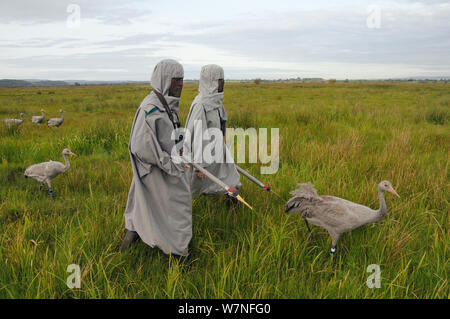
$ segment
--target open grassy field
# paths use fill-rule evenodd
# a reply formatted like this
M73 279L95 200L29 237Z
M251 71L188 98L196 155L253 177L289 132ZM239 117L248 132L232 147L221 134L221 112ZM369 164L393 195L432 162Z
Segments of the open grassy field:
M286 199L299 182L313 182L319 193L335 195L378 209L377 184L382 180L389 179L402 198L386 195L388 212L383 222L360 228L341 237L335 259L328 257L331 240L325 230L313 226L314 239L308 244L306 227L300 216L284 214L284 202L243 179L242 196L255 208L253 212L242 206L230 211L222 200L201 197L193 201L193 236L190 260L182 264L140 242L124 253L117 252L124 234L124 211L132 174L127 147L130 128L136 108L149 91L149 86L109 86L9 89L0 89L0 119L26 112L26 122L18 129L0 128L0 298L449 298L449 208L450 84L362 83L226 83L224 104L229 116L228 127L280 127L280 168L275 175L259 175L259 164L245 164L241 166L270 185ZM80 156L71 160L71 170L52 181L56 199L52 201L45 190L39 191L39 182L23 177L24 169L31 164L51 159L62 161L61 152L66 146ZM38 114L41 108L45 108L47 118L58 116L58 109L65 109L65 122L58 131L32 125L29 116ZM180 118L184 124L190 104L197 93L197 85L189 84L184 87L180 108ZM66 284L68 264L80 264L82 276L80 289L69 289ZM368 289L366 267L377 263L381 268L381 288Z

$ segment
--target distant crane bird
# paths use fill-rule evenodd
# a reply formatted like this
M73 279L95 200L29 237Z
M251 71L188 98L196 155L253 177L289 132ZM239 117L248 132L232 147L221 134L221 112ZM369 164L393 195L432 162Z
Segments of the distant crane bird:
M387 191L399 197L400 197L394 189L389 181L382 181L378 186L378 195L380 203L380 207L377 211L370 208L341 198L325 195L319 195L313 185L309 183L299 184L297 189L289 193L294 196L286 203L286 213L299 212L304 219L310 233L309 240L313 237L308 223L325 228L331 236L332 240L331 257L335 252L337 243L341 234L370 223L376 222L384 218L387 209L383 192Z
M61 116L60 118L51 118L46 121L48 127L57 127L61 126L64 121L64 118L63 111L61 108L59 112Z
M20 113L20 117L21 119L8 118L3 120L3 123L9 127L13 126L17 126L17 127L21 125L24 121L24 113Z
M31 122L34 123L38 124L39 127L40 125L43 121L45 116L45 113L43 109L40 110L41 114L39 117L39 115L37 116L32 116L31 118Z
M70 168L70 164L67 156L77 156L68 149L66 148L62 151L62 155L65 161L65 165L59 162L51 161L41 163L32 165L27 168L24 173L25 178L32 177L41 183L40 188L41 190L45 182L47 183L49 190L50 195L54 200L54 196L51 184L51 180L60 174L66 172Z

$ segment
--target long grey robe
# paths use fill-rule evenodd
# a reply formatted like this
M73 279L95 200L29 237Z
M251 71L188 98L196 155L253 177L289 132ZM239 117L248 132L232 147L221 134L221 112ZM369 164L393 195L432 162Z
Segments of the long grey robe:
M174 162L171 156L175 142L171 138L173 125L155 93L151 92L143 101L137 111L133 122L130 136L129 149L133 173L133 179L130 187L125 214L125 225L126 229L137 232L142 240L151 247L158 246L165 254L188 255L188 245L192 237L192 201L189 180L184 164ZM151 84L153 88L163 94L173 112L177 118L179 99L168 96L171 81L172 77L183 77L184 73L181 65L173 60L163 60L156 66L152 76Z
M186 129L190 131L190 148L193 158L197 148L201 148L202 153L209 141L205 141L202 143L194 143L194 136L199 133L195 131L200 127L195 125L195 121L201 121L202 136L207 129L212 128L221 129L222 123L227 121L227 115L223 105L223 92L218 93L218 79L224 79L224 73L222 68L217 65L207 65L202 67L200 75L199 86L199 93L194 100L190 108L186 124ZM222 144L223 153L222 162L209 163L203 162L199 163L202 167L206 169L230 187L240 188L241 186L239 174L236 169L230 153L226 146L222 135L220 140ZM192 195L195 196L202 194L223 194L227 193L224 189L208 179L200 179L194 171L191 171L191 187Z

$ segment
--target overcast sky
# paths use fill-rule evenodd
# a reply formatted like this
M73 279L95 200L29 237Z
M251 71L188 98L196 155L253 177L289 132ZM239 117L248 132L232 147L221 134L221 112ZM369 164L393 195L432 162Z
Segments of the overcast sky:
M401 0L382 1L350 0L331 1L319 0L309 1L227 0L223 1L133 0L17 0L0 2L0 78L68 80L149 80L154 66L162 58L174 58L184 65L186 79L198 79L200 68L203 64L215 63L224 67L226 79L313 77L345 79L406 77L411 76L450 76L450 1L428 0L417 1ZM78 4L80 11L79 27L77 27L76 11L68 10L70 4Z

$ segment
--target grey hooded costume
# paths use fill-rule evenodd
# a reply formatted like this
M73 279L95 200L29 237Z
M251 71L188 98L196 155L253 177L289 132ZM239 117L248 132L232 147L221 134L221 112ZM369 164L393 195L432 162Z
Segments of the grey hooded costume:
M223 70L219 65L204 65L201 70L199 84L199 93L194 100L190 108L186 123L186 129L190 131L191 137L190 141L184 141L190 143L190 149L193 155L198 147L202 147L202 152L208 141L194 144L194 136L198 133L194 130L199 128L195 126L195 121L201 121L202 134L209 128L221 129L224 135L225 125L227 119L227 115L223 105L223 92L218 93L218 79L224 79L224 74ZM230 187L239 188L241 187L239 174L236 169L232 157L225 144L222 136L221 141L223 144L223 160L219 163L215 162L211 163L201 162L199 164ZM195 172L191 171L191 190L194 197L200 194L226 194L225 190L210 180L208 179L200 179Z
M170 138L174 128L162 104L154 92L151 92L142 102L136 113L130 134L129 149L133 173L133 177L129 192L125 215L125 228L131 231L136 231L142 240L151 247L158 246L165 254L188 255L188 245L192 237L192 201L189 180L184 164L174 162L171 156L175 141ZM152 75L151 83L152 87L163 95L176 118L178 117L179 98L168 96L172 78L182 78L184 75L183 66L174 60L164 60L157 64Z

